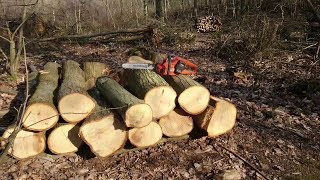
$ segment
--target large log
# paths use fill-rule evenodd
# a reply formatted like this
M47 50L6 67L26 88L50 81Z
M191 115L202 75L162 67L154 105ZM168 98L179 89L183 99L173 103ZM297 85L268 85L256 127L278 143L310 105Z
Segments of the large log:
M163 134L169 137L177 137L181 136L186 135L192 131L193 127L193 120L191 116L181 109L179 108L175 108L175 109L168 114L168 115L161 118L160 117L159 124L163 132Z
M58 69L59 65L53 62L49 62L44 66L44 70L39 76L39 82L34 93L31 97L22 120L22 123L24 127L30 130L39 131L44 131L49 129L53 127L57 123L59 118L59 114L53 102L54 96L54 92L58 86L58 82L59 76Z
M85 62L83 65L83 70L84 70L87 87L87 89L90 89L94 87L95 85L96 79L101 76L105 74L108 70L106 64L98 62Z
M47 141L48 147L51 152L55 154L64 154L68 153L77 152L79 148L83 143L83 142L79 136L79 134L78 136L80 126L76 124L73 124L67 123L65 124L61 124L57 125L57 128L53 129L51 133L49 135Z
M58 98L59 99L58 104L58 108L62 118L66 121L71 123L75 123L79 122L88 116L94 108L95 104L94 102L87 93L87 88L84 73L79 66L81 66L77 62L69 60L64 63L63 68L63 78L61 86L59 91Z
M185 75L178 75L176 76L165 76L166 81L171 85L178 94L178 102L181 108L185 111L190 114L195 115L199 114L205 110L208 105L210 98L210 94L209 90L192 79L189 76Z
M127 69L124 73L123 80L125 87L133 94L139 98L144 100L146 104L150 105L153 113L153 117L157 119L166 115L175 108L175 101L177 94L173 88L169 86L169 85L161 76L156 73L152 71L146 70L133 70Z
M113 114L101 100L99 93L96 88L93 87L88 91L91 96L96 102L96 106L94 112L90 116L86 118L84 122L80 128L79 134L83 141L89 146L91 150L96 156L101 157L106 157L111 155L124 146L126 142L127 138L127 133L125 125ZM100 67L104 67L99 63L84 63L84 70L86 77L86 81L95 79L103 74L104 69Z
M194 120L197 125L208 133L208 136L212 137L216 137L220 135L224 134L231 130L234 127L236 119L236 115L237 111L235 106L231 103L215 97L212 97L210 103L210 104L204 112L196 116L194 116Z
M158 123L153 121L148 125L144 127L140 128L134 128L130 129L128 134L129 140L131 144L137 147L148 147L154 145L159 141L161 140L163 134L160 126Z
M23 159L35 156L40 154L44 152L46 147L46 142L45 133L43 132L34 132L26 130L21 129L17 134L17 135L13 141L12 147L9 150L9 154L13 157L17 159ZM4 133L2 136L4 139L8 139L11 134L14 130L14 127L9 127ZM6 143L2 142L2 146Z
M152 120L152 110L150 106L146 104L141 100L136 97L126 90L114 80L107 77L99 77L96 82L96 85L99 90L104 98L110 105L114 107L124 120L127 127L142 127L148 125Z

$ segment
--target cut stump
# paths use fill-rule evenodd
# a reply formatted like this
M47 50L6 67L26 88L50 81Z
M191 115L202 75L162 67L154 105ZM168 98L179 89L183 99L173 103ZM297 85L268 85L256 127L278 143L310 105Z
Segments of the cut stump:
M237 111L235 106L231 103L215 97L212 97L210 103L210 104L204 112L196 116L194 116L194 120L197 125L208 133L208 136L212 137L216 137L220 135L224 134L231 130L234 126L236 121L236 115Z
M26 130L21 129L17 134L16 138L13 140L13 144L11 148L9 150L9 154L13 157L17 159L23 159L35 156L40 154L44 152L46 147L46 140L45 133L43 132L34 132ZM14 130L14 128L13 127L9 127L4 133L2 137L5 139L9 138L9 137Z
M195 115L199 114L205 110L208 105L210 98L210 93L208 89L203 86L186 75L179 75L175 76L165 76L166 81L171 85L178 94L178 102L181 108L185 111L190 114Z
M23 126L27 129L35 131L44 131L49 129L53 127L57 123L59 118L59 114L53 102L54 96L54 92L58 86L58 81L59 77L58 70L59 65L53 62L49 62L44 66L44 70L39 76L39 82L34 93L31 97L29 101L24 115L22 121Z
M128 134L129 136L129 140L131 143L133 145L137 147L148 147L157 144L158 141L161 140L163 134L160 126L157 122L151 122L150 124L144 127L140 128L134 128L130 129Z
M56 154L64 154L68 153L77 152L79 148L83 143L81 139L78 134L79 132L79 125L75 124L59 124L58 127L53 130L50 134L47 140L49 150L53 153Z
M163 132L163 134L169 137L177 137L181 136L186 135L191 132L194 126L193 125L193 120L191 116L181 109L180 108L176 108L168 114L168 115L161 118L160 117L159 124Z
M78 63L74 61L69 60L64 63L63 68L63 78L61 86L59 91L58 104L58 108L62 118L66 121L71 123L75 123L79 122L88 116L94 108L95 104L94 102L87 93L87 89L84 72L80 68Z
M156 73L152 71L146 70L134 70L126 69L124 73L123 81L126 88L133 94L139 98L144 100L146 104L150 105L153 113L153 118L158 119L166 115L175 108L175 101L177 94L173 88L169 86L169 85L161 76Z
M121 116L124 120L127 127L143 127L149 124L152 120L152 111L150 106L146 104L141 100L136 97L126 90L114 80L107 77L99 77L97 80L96 85L98 89L104 98Z

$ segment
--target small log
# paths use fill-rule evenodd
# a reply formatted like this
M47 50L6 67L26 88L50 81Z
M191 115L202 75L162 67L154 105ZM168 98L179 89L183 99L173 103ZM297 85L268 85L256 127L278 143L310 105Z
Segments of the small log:
M95 85L96 79L101 76L105 74L108 70L106 64L98 62L85 62L83 65L83 69L85 73L85 77L87 86L87 89L90 89L94 87Z
M157 119L162 117L166 115L175 108L175 101L177 94L173 88L169 86L169 84L159 75L155 72L147 70L135 70L127 69L124 73L123 80L125 87L133 94L139 98L144 100L146 104L150 105L151 109L152 109L153 117Z
M27 129L35 131L44 131L49 129L53 127L57 123L59 118L59 114L53 102L54 96L54 92L58 86L58 82L59 76L58 70L59 64L52 62L48 62L44 67L43 73L39 75L39 82L34 93L30 99L24 115L22 121L23 126Z
M193 118L195 122L198 126L206 131L210 137L216 137L220 135L224 134L231 130L234 126L236 121L236 115L237 111L235 106L231 103L215 97L211 97L210 105L207 108L204 112L198 115Z
M112 107L114 107L124 120L127 127L142 127L148 125L152 120L152 110L150 106L146 104L141 100L136 97L126 90L115 81L107 77L99 77L96 82L96 85L103 97Z
M130 129L128 134L129 136L129 140L131 143L133 145L137 147L148 147L157 144L157 142L161 140L163 134L160 126L157 122L151 122L150 124L144 127L140 128L134 128Z
M181 136L186 135L191 132L194 126L193 125L193 120L191 116L181 109L180 108L176 108L172 111L168 114L168 115L161 118L160 117L159 124L163 132L163 134L169 137L177 137Z
M51 152L55 154L64 154L68 153L77 152L79 148L83 143L83 142L79 136L79 134L78 136L80 126L76 124L59 124L56 128L52 130L52 131L49 135L47 141L48 147Z
M210 94L209 90L197 82L191 79L189 76L185 75L179 75L175 76L165 76L166 81L171 85L178 94L178 102L181 108L185 111L190 114L195 115L199 114L205 110L208 105L210 98Z
M84 122L80 128L79 134L82 139L90 148L93 153L98 157L106 157L111 155L124 146L127 140L127 133L125 125L102 103L99 93L93 84L93 88L89 89L89 93L96 102L96 106L94 112L90 116L86 118ZM94 79L102 75L105 68L100 68L102 63L84 63L84 70L87 80Z
M16 137L13 141L12 147L9 149L8 153L13 157L17 159L23 159L35 156L40 154L44 152L46 147L46 140L45 133L43 132L34 132L22 129L17 133ZM14 127L9 127L4 133L2 136L4 139L8 139L11 134L14 130ZM6 142L1 142L1 145L4 146Z
M80 68L78 63L74 61L69 60L64 63L63 68L63 78L58 95L58 108L62 118L66 121L71 123L75 123L79 122L88 116L95 107L95 103L87 93L87 89L84 72Z

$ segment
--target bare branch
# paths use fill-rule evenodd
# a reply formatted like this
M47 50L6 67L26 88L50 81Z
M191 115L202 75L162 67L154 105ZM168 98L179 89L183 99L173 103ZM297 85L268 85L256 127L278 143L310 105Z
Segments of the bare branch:
M5 41L10 42L10 40L5 37L0 35L0 38L4 39Z

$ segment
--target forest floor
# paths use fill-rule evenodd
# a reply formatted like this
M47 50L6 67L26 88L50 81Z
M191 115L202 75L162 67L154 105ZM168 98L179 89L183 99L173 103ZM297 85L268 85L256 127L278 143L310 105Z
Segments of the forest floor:
M167 142L145 149L112 156L107 159L100 159L79 153L74 155L60 156L46 155L19 161L9 162L0 166L0 179L107 179L222 179L265 179L260 175L263 174L270 179L318 179L320 175L320 95L318 91L310 93L302 81L312 79L319 71L319 62L311 56L296 50L269 49L249 57L237 58L218 57L208 34L199 35L194 43L171 47L167 46L159 48L161 52L170 52L189 59L197 64L199 68L198 74L204 75L208 78L204 84L213 95L231 101L238 108L236 125L231 132L214 139L204 136L192 136L178 142ZM106 45L98 44L88 44L84 45L74 44L52 44L50 48L42 48L41 53L29 52L26 63L35 65L40 70L47 61L55 61L62 63L67 60L74 60L79 62L90 61L97 61L105 63L112 69L120 69L122 63L126 62L128 57L127 52L133 45L120 45L111 43ZM1 93L0 100L0 109L6 109L19 106L23 98L23 92L16 95ZM3 73L0 78L0 88L19 88L23 90L22 79L17 83L12 83L7 74ZM6 121L5 117L1 119L1 124Z

